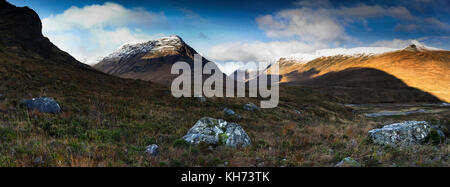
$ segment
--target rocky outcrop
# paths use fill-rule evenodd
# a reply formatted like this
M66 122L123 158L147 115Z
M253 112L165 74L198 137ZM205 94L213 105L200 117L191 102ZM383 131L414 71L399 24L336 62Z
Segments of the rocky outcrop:
M37 110L44 113L50 113L57 114L62 112L62 111L59 105L53 98L46 97L43 97L39 98L34 98L30 100L27 100L23 101L23 104L26 105L27 108L31 110Z
M202 142L212 145L223 145L231 147L245 147L251 145L251 141L247 133L243 130L241 126L235 123L230 123L221 119L216 119L208 117L204 117L199 120L188 132L183 138L187 142L191 144L198 144Z
M23 56L26 54L36 54L45 59L57 60L59 64L74 66L78 68L93 70L90 66L79 62L67 53L60 50L50 42L48 38L44 37L42 33L42 23L37 13L28 7L17 7L3 0L0 0L0 48L6 48L15 52L22 53L19 55Z
M392 125L387 125L379 129L370 130L368 133L373 142L380 145L403 146L408 146L421 143L426 138L430 131L430 126L427 122L423 121L405 121L405 122L390 124Z

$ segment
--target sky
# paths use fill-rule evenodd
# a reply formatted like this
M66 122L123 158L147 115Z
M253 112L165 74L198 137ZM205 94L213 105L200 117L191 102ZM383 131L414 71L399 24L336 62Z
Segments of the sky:
M450 0L368 0L364 1L348 0L294 0L290 1L254 0L224 1L176 0L112 0L108 1L90 0L41 0L37 1L7 0L17 6L28 6L37 12L43 22L43 34L61 49L68 52L80 61L91 65L96 63L125 43L146 41L176 34L203 56L218 63L219 67L228 73L245 63L267 61L297 53L312 53L321 49L367 47L379 47L402 48L407 46L414 40L429 46L450 50Z

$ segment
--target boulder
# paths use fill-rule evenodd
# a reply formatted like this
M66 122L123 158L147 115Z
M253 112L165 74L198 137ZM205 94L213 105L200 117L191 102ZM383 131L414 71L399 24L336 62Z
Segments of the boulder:
M354 159L350 157L347 157L345 158L337 164L336 163L336 167L361 167L361 164Z
M249 103L244 105L244 109L250 111L259 111L260 109L258 106L253 103Z
M193 126L183 138L187 142L191 144L198 144L202 142L212 145L223 145L231 147L245 147L251 145L250 139L246 132L243 130L241 126L235 123L230 123L221 119L216 119L208 117L203 117Z
M430 131L430 125L425 121L406 121L404 122L391 124L383 127L379 129L370 130L368 133L373 142L380 145L403 146L407 146L417 144L422 142L426 138Z
M159 146L155 144L151 144L153 145L150 145L146 147L146 151L145 151L148 155L153 156L158 156L159 154Z
M62 112L62 111L59 105L53 98L45 97L42 97L38 98L34 98L30 100L27 100L23 101L23 104L25 104L27 108L33 110L37 110L44 113L50 113L57 114Z

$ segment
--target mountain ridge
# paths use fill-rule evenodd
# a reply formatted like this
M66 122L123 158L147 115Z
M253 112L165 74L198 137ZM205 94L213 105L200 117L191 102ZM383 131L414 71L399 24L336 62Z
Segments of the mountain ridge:
M306 63L298 63L294 60L281 60L277 62L280 68L279 73L282 77L281 82L295 84L312 84L310 81L317 77L333 72L339 72L351 68L370 68L382 71L396 77L407 85L432 94L446 102L450 102L450 77L448 73L450 70L450 51L436 50L431 50L418 46L413 45L404 49L370 56L349 56L341 55L317 58ZM353 77L357 80L364 81L361 77ZM268 69L267 72L270 73L272 69ZM366 77L366 79L370 79L374 77ZM324 79L319 83L324 83ZM314 73L310 73L313 69ZM350 75L346 77L352 78ZM315 81L316 84L320 82Z
M176 35L170 36L144 42L132 44L125 44L92 67L106 73L116 76L124 78L139 79L168 85L177 75L170 74L172 65L177 62L182 61L187 63L191 66L191 70L193 70L194 60L194 55L198 53L194 49L184 42L182 38ZM203 57L202 58L202 67L210 61ZM214 64L219 70L218 66Z

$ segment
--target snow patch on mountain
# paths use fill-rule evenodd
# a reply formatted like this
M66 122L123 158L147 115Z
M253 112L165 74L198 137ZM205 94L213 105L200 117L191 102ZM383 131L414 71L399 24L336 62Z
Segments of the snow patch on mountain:
M312 53L298 53L278 58L278 60L282 58L299 62L300 63L305 63L321 57L327 57L340 55L349 56L361 57L362 56L369 56L381 54L395 51L403 49L401 48L378 47L358 47L354 48L342 48L324 49L318 50ZM411 40L409 45L415 45L418 50L443 50L436 48L430 47L423 44L416 40ZM407 45L403 47L408 47Z
M355 48L348 48L350 49L344 48L324 49L315 51L314 53L298 53L294 54L284 57L279 57L289 60L294 60L300 62L308 62L321 57L327 57L340 55L349 56L367 56L379 54L398 50L400 49L381 47L359 47Z
M183 45L183 41L182 40L179 36L175 35L170 35L172 36L163 37L156 40L153 40L145 42L133 42L124 44L121 46L115 51L103 59L106 59L104 60L113 59L119 59L132 57L137 55L140 54L146 53L150 51L167 50L173 50L178 48L182 46Z

